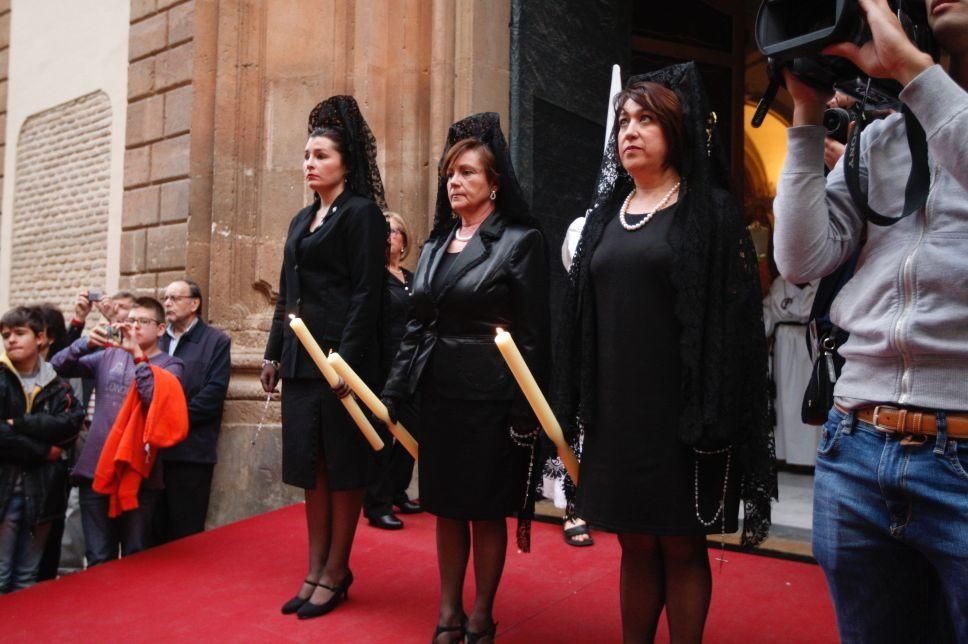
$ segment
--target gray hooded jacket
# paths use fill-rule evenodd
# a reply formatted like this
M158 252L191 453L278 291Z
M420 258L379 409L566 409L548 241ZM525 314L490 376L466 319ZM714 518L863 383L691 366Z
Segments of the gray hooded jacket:
M889 403L933 409L968 410L968 94L937 64L921 73L905 88L900 96L926 130L932 178L926 206L919 212L889 227L867 225L867 241L861 252L855 274L836 297L831 309L831 320L851 334L840 351L847 361L834 391L838 403L852 409L870 403ZM775 254L780 273L791 282L802 283L830 274L853 253L859 243L863 222L845 184L843 161L824 180L823 171L824 129L818 126L801 126L788 129L788 153L774 204L776 219ZM872 209L896 218L901 212L911 160L902 115L895 114L868 127L861 138L861 189L866 188Z

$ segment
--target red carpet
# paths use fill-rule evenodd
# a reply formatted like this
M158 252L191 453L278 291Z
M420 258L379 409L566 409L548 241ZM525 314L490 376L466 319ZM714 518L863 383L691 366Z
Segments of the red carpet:
M304 621L280 615L279 606L297 590L305 570L306 541L302 507L297 505L247 520L0 598L0 639L5 642L150 642L183 640L211 642L428 642L436 619L437 581L432 517L423 514L405 517L406 527L402 532L382 532L361 522L352 560L356 580L348 601L327 617ZM619 642L620 635L617 587L619 552L614 536L596 532L596 546L582 549L565 546L558 526L534 524L533 553L526 555L510 552L495 611L500 642ZM714 562L714 591L705 640L712 643L801 642L836 642L834 615L821 572L817 566L727 551L728 562L721 574ZM658 641L669 641L663 622Z

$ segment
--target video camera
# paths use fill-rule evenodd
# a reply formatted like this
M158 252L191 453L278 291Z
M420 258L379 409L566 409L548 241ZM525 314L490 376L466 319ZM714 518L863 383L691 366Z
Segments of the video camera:
M819 53L827 46L843 42L852 42L859 46L871 40L872 36L863 11L856 0L763 0L755 22L755 35L758 47L767 58L771 84L757 108L753 126L758 127L769 108L782 81L782 69L788 67L799 79L822 90L838 90L860 101L865 109L893 109L899 107L900 84L893 80L870 78L847 59ZM938 59L938 50L928 23L924 0L888 0L889 5L895 13L908 36L917 47Z
M894 80L870 78L846 58L822 55L822 50L830 45L849 41L861 47L873 38L865 13L856 0L764 0L757 15L755 33L758 47L767 58L770 83L753 116L752 125L757 128L762 122L783 80L782 69L787 68L801 80L822 90L838 90L858 100L860 108L853 110L855 127L850 128L845 153L844 178L852 198L866 222L881 226L889 226L918 211L925 205L930 186L930 175L926 137L923 129L914 116L899 100L901 86ZM869 121L867 110L896 109L903 114L913 162L905 190L904 203L900 217L888 217L872 209L860 185L859 153L861 133ZM927 21L925 0L886 0L909 38L917 47L937 60L940 52Z

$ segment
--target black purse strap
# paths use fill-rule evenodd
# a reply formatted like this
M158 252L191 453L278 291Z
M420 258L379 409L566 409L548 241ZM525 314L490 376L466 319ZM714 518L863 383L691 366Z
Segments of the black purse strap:
M867 196L860 188L860 136L871 120L862 112L849 136L845 152L845 180L852 198L866 220L876 225L883 226L893 225L902 219L919 211L926 203L930 186L930 172L926 136L922 127L910 109L905 105L901 108L905 119L907 139L912 159L912 165L905 189L905 199L902 214L896 218L884 216L871 208Z

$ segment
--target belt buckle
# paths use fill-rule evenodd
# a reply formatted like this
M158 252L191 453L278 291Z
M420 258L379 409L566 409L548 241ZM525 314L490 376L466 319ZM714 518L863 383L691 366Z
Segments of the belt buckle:
M889 428L879 426L879 415L881 408L880 404L874 407L874 408L871 420L872 425L879 430L884 431L890 431Z

